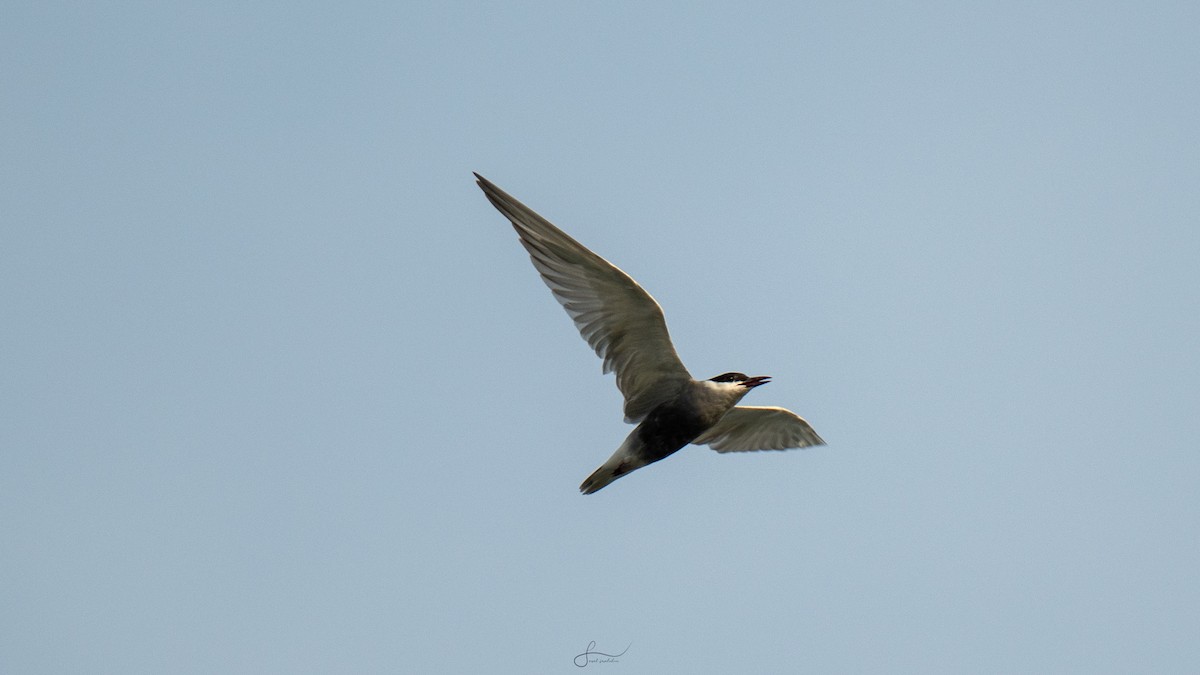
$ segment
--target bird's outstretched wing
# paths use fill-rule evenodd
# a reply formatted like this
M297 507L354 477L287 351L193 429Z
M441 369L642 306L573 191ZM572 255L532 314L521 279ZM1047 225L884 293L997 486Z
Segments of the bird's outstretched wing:
M644 418L654 406L673 395L690 376L678 357L671 342L661 308L653 298L625 273L571 238L552 224L481 176L475 174L479 185L493 205L510 220L543 280L574 321L582 336L602 359L604 373L615 371L617 385L625 399L624 414L627 422L634 423Z
M806 421L787 409L776 407L737 406L724 415L718 423L693 441L696 445L708 445L719 453L732 452L770 450L782 450L823 445L823 441Z

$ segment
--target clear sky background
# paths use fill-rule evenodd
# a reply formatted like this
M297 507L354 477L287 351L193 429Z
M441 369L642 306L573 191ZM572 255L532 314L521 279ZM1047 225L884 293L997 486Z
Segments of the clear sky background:
M624 656L584 672L1197 673L1200 661L1200 57L1197 3L412 3L6 3L0 28L0 671L7 673L579 672L571 661L587 647ZM585 498L576 487L627 435L615 386L533 270L513 231L473 184L477 170L631 274L663 305L679 354L697 377L735 370L775 377L746 403L787 406L810 420L829 446L805 451L722 455L694 446Z

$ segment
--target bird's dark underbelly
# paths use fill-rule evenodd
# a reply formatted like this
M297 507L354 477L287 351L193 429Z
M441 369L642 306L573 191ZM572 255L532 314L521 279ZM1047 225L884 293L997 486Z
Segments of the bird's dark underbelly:
M705 431L711 424L696 415L678 407L665 404L653 409L637 429L641 446L639 453L647 463L656 462L678 451Z

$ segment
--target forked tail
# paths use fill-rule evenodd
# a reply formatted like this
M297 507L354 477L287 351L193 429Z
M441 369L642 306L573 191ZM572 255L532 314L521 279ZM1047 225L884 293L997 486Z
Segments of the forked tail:
M637 441L637 430L635 429L607 461L592 473L580 486L580 491L584 494L591 494L601 489L621 477L647 464L634 451Z
M619 464L615 466L607 462L593 472L580 486L580 491L584 494L591 494L601 489L625 474L629 472L629 469L623 469Z

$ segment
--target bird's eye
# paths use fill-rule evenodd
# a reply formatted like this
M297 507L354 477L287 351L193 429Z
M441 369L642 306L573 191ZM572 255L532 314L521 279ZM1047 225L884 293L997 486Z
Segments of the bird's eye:
M747 376L741 373L731 372L729 373L725 373L711 379L711 381L718 382L739 382L747 380Z

